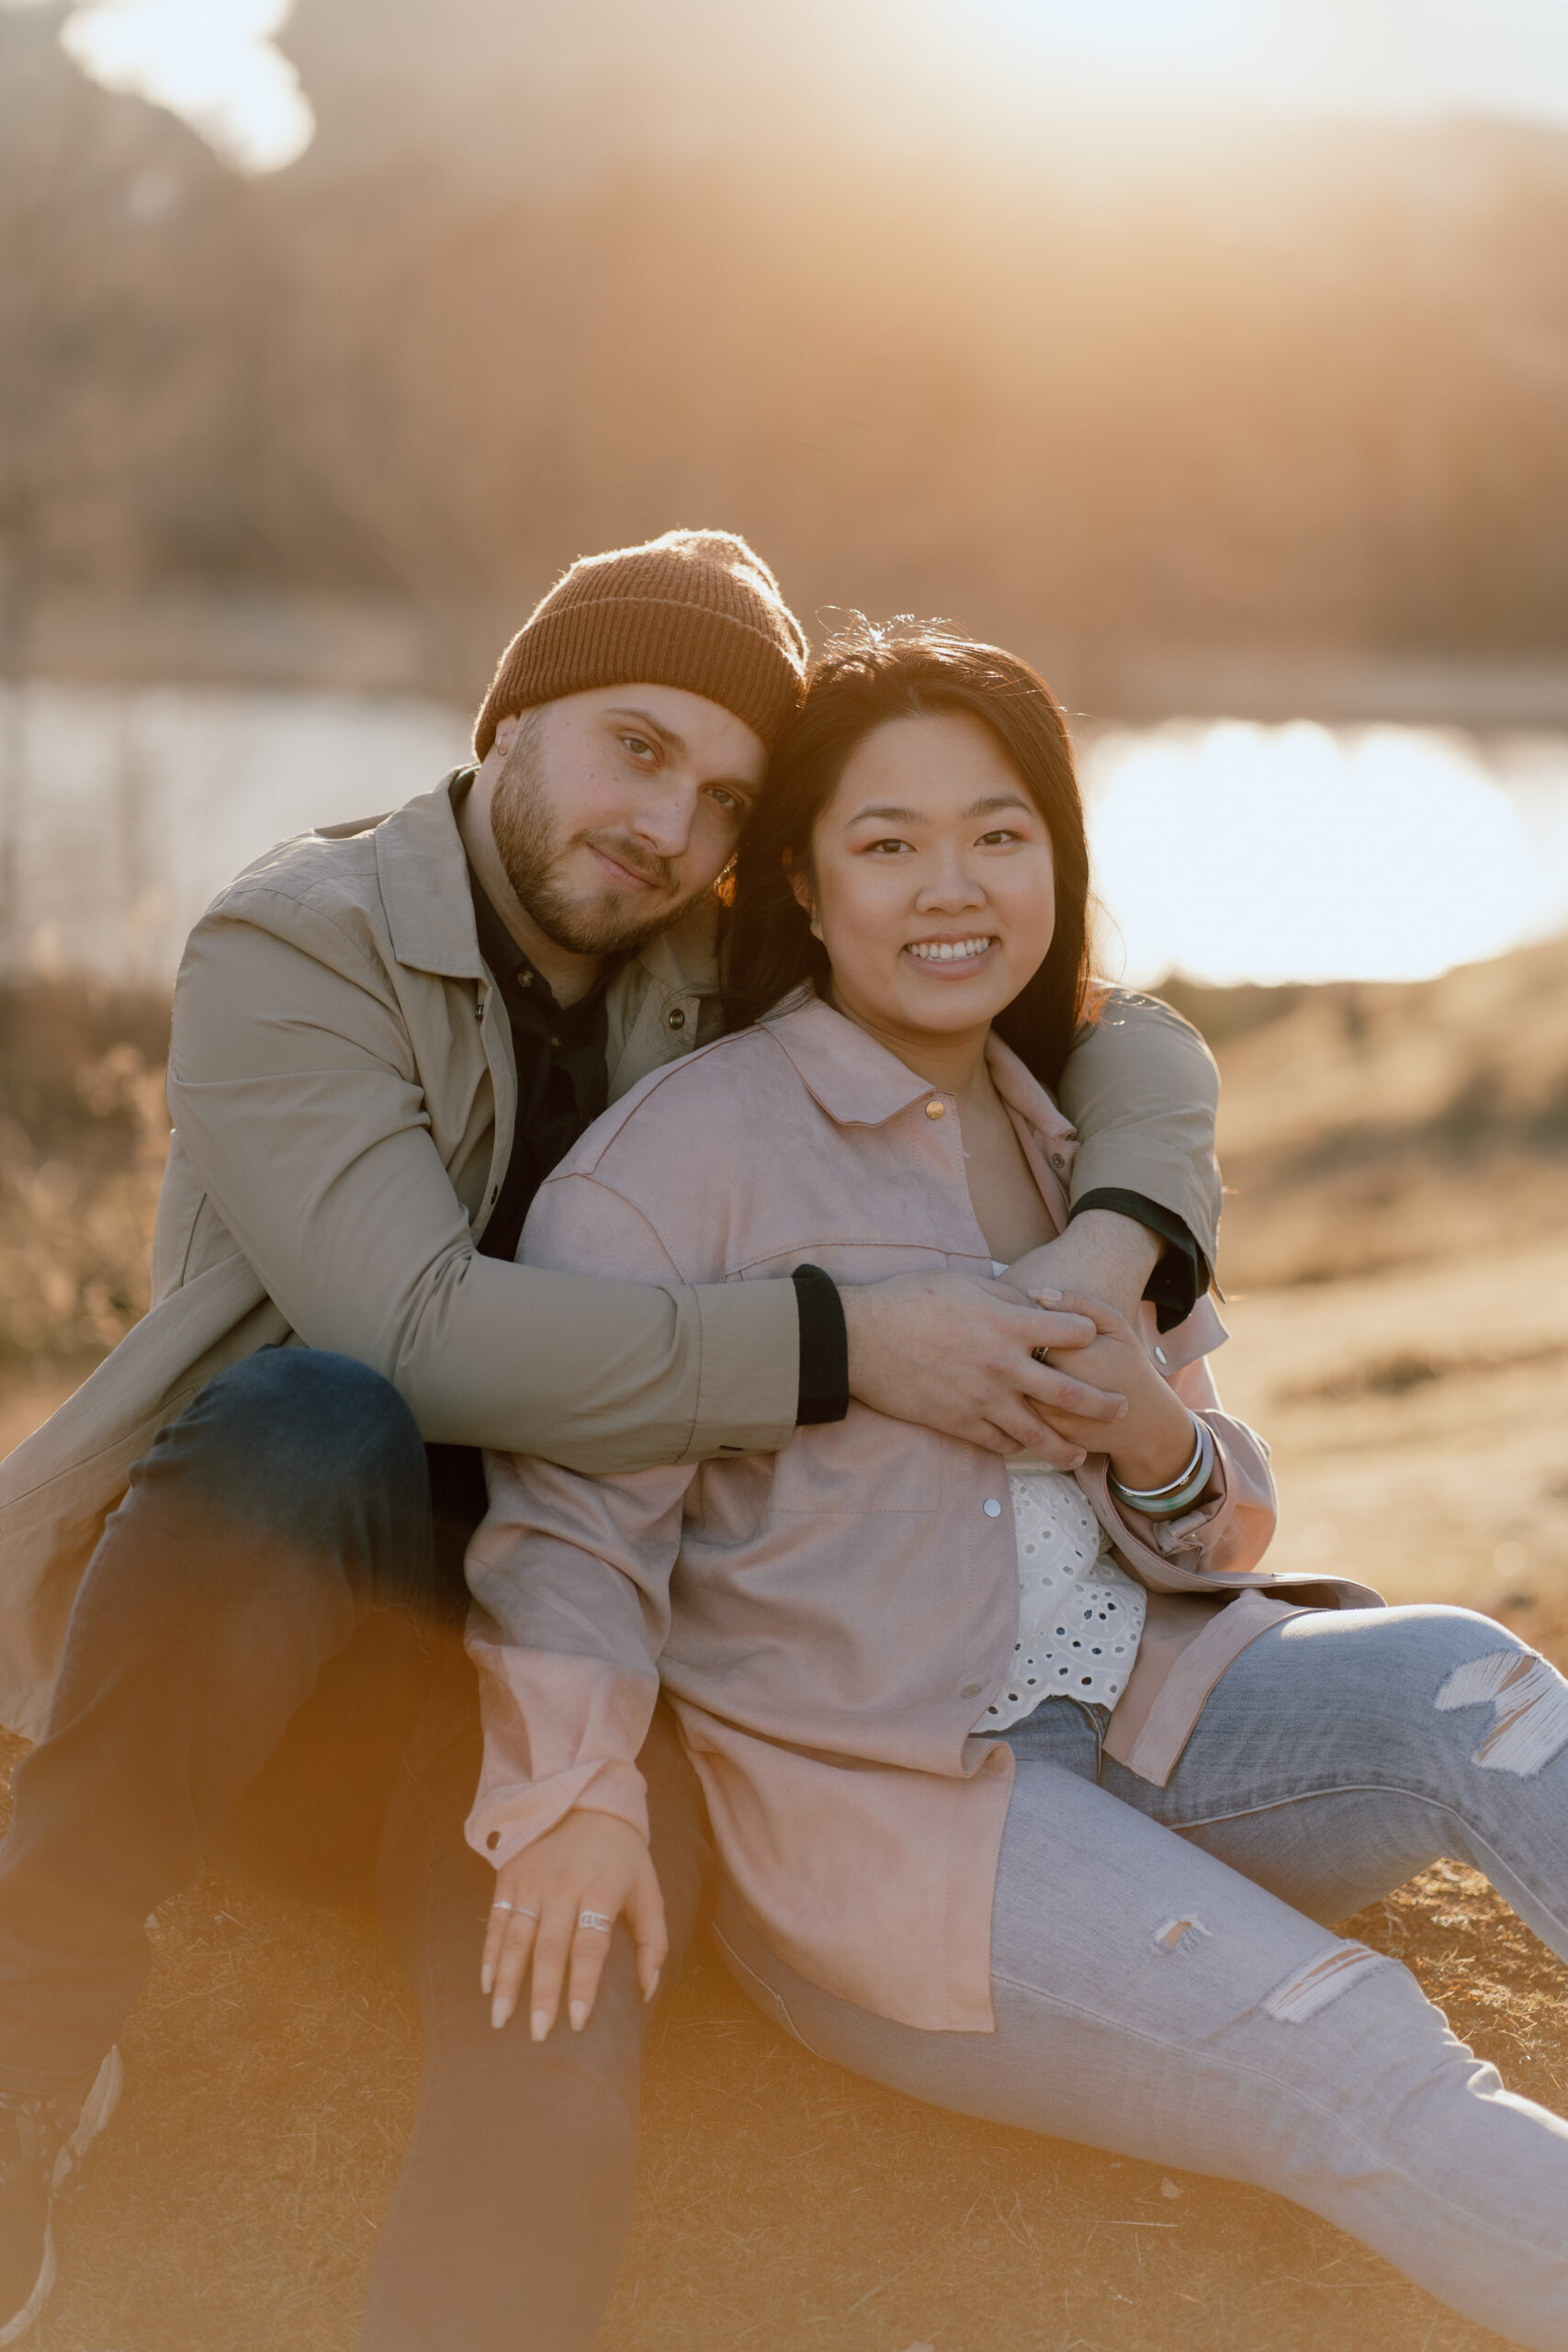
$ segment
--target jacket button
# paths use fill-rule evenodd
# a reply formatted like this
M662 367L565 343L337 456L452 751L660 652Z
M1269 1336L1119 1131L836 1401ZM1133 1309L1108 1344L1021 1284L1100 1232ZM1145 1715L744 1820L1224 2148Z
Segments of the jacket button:
M983 1686L978 1683L973 1683L963 1687L960 1695L965 1699L971 1699L981 1695Z
M1064 1154L1057 1152L1050 1154L1050 1164L1055 1170L1061 1170L1066 1166Z
M983 1503L982 1508L987 1517L994 1519L1000 1516L1002 1507L1000 1501L995 1498L987 1498Z
M686 1015L682 1008L675 1007L667 1014L667 1025L672 1031L680 1031L685 1026Z
M939 1100L932 1099L924 1105L925 1114L931 1120L939 1120L944 1116L945 1105Z

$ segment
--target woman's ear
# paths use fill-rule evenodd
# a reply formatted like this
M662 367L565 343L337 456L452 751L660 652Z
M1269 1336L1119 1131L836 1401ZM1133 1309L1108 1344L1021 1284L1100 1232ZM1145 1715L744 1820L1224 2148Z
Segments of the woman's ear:
M811 877L808 869L795 864L790 854L785 852L782 862L793 894L798 905L810 918L810 928L814 936L821 937L812 897Z

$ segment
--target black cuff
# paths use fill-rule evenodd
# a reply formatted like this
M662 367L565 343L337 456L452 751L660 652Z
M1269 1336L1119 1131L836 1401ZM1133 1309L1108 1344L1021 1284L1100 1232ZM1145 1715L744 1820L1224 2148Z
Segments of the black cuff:
M840 1293L832 1279L814 1264L797 1266L792 1275L799 1315L799 1380L796 1421L800 1427L839 1422L846 1417L849 1404L847 1331Z
M1103 1187L1090 1192L1073 1203L1067 1221L1090 1209L1108 1211L1128 1217L1161 1237L1168 1245L1152 1272L1142 1296L1156 1306L1157 1329L1166 1332L1185 1319L1209 1287L1210 1271L1205 1257L1181 1217L1136 1192Z

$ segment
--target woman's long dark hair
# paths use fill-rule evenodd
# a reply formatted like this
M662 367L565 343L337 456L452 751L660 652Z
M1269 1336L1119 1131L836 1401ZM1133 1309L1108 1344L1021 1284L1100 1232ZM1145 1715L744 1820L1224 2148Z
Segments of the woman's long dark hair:
M1079 1023L1089 1014L1089 863L1081 801L1065 716L1043 679L1018 657L932 625L898 624L883 629L860 620L829 643L811 667L803 703L780 737L736 863L726 940L724 1000L726 1033L749 1026L807 983L826 996L830 965L790 886L789 870L809 865L812 832L855 748L880 726L908 717L960 712L988 727L1033 799L1048 829L1055 864L1055 924L1050 950L1032 980L995 1020L993 1026L1043 1086L1055 1087Z

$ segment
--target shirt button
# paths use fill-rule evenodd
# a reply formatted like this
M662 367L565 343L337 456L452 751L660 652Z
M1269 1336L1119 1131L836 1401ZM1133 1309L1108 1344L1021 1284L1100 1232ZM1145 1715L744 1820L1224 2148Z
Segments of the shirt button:
M552 1048L558 1048L561 1042L559 1033L551 1033L549 1040Z
M1064 1170L1066 1163L1065 1156L1058 1152L1050 1155L1050 1163L1053 1168L1058 1170Z
M1156 1361L1163 1366L1168 1363L1165 1351L1160 1347L1156 1345L1153 1351Z
M939 1100L931 1100L924 1105L925 1114L931 1120L939 1120L944 1116L945 1105Z
M965 1699L971 1699L981 1695L983 1686L978 1683L973 1683L963 1687L960 1695Z
M517 984L525 989L531 987L533 983L534 974L530 969L524 968L519 970L516 976Z
M667 1024L671 1031L680 1031L684 1027L686 1017L684 1011L679 1007L675 1007L667 1014Z
M986 1515L989 1518L995 1519L1000 1516L1002 1505L997 1498L987 1498L983 1503L982 1508Z

